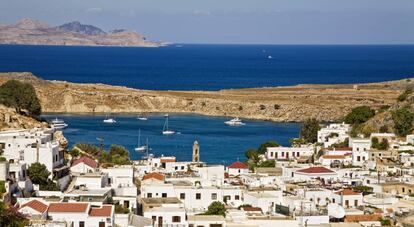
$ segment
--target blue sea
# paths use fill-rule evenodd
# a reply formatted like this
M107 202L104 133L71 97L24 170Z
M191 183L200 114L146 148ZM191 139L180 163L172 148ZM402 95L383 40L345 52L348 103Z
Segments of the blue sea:
M172 46L160 48L89 47L49 46L28 46L0 45L0 72L17 71L29 71L45 79L62 80L75 82L102 83L127 86L136 88L162 90L216 90L228 88L237 88L290 85L313 83L348 83L371 82L400 79L414 76L414 45L390 45L386 46L374 45L258 45L199 45L181 44L182 47Z
M238 88L307 84L322 84L374 82L414 77L414 45L309 45L199 45L183 44L159 48L90 47L46 46L0 45L0 72L21 71L31 72L42 78L52 80L62 80L83 83L103 83L143 89L166 90L214 90ZM96 138L100 137L104 138L106 147L113 143L124 145L130 152L133 159L140 158L142 154L136 153L133 149L137 144L139 128L144 142L147 136L154 155L175 155L180 160L186 161L191 159L192 145L195 139L200 142L201 159L209 163L227 164L238 159L244 159L245 150L256 147L267 140L275 140L286 147L290 138L299 136L300 124L257 121L247 121L244 127L228 127L223 124L225 118L190 115L171 115L170 126L181 134L168 137L161 135L164 119L162 115L152 115L147 122L138 121L134 115L117 115L118 124L106 125L102 123L104 116L94 115L58 115L68 123L70 127L64 131L72 146L75 142L99 143ZM50 119L56 115L45 115Z

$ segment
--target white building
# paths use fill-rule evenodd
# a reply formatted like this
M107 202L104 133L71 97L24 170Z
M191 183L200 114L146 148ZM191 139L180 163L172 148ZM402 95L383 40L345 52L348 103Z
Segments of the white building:
M256 191L250 191L246 192L243 194L244 200L244 204L248 204L253 206L254 207L260 207L264 213L269 214L273 214L275 213L276 205L281 204L283 200L283 195L281 190L258 190Z
M243 174L247 174L249 173L249 169L247 165L246 164L239 161L232 163L231 165L227 167L228 174L234 176L242 175Z
M359 193L354 191L350 189L343 189L336 192L332 195L332 203L335 203L344 207L345 208L355 207L362 206L363 204L363 197L362 193Z
M370 150L371 146L371 139L369 138L350 138L349 141L349 146L352 147L352 151L366 151Z
M98 166L98 163L94 160L93 159L86 156L83 156L73 161L70 169L72 173L91 173L95 172Z
M309 146L305 146L303 147L268 147L266 152L265 155L266 159L271 160L275 160L273 159L280 160L291 160L296 159L300 157L308 157L313 155L314 151L313 147Z
M349 124L341 123L340 124L336 123L334 124L330 124L324 128L320 129L317 134L317 142L322 143L323 143L325 148L337 143L343 142L349 137L348 133L349 133L351 127Z
M314 166L316 167L311 167L303 169L296 170L293 175L293 180L298 181L309 181L318 178L323 179L328 181L331 180L335 180L338 178L338 174L334 171L325 167L319 166Z

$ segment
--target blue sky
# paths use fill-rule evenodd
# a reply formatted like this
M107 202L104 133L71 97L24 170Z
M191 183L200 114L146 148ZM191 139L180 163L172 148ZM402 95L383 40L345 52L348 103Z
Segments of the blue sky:
M153 40L187 43L280 44L414 44L414 0L117 0L0 0L0 23L13 23L20 18L27 17L45 21L52 25L59 25L66 22L77 20L83 23L92 24L107 30L118 28L124 28L137 31Z

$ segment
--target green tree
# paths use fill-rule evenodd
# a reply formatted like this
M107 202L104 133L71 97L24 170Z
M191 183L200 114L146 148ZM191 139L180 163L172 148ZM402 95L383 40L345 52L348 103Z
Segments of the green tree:
M245 154L246 158L250 160L258 161L259 159L259 153L254 149L250 149L246 151Z
M280 145L275 141L268 141L260 145L257 151L259 154L263 154L267 151L267 147L279 147Z
M203 213L206 215L218 215L225 216L225 210L226 212L225 206L224 204L218 201L214 201L216 202L212 202L208 207L208 208L207 212Z
M300 135L303 140L308 143L313 143L317 142L317 133L320 128L319 122L314 118L310 118L312 119L307 119L303 124L300 133Z
M0 103L8 107L15 108L18 113L23 113L21 112L27 111L30 116L37 116L41 114L41 105L34 88L31 84L27 83L23 83L19 81L15 80L10 80L0 86Z
M45 165L37 162L33 164L27 169L27 174L31 180L34 184L45 185L47 184L49 175L51 174L47 169Z
M360 107L353 108L352 111L345 116L344 121L349 124L360 124L365 122L375 115L375 111L370 108L371 107L365 106L360 106Z
M130 163L129 154L128 150L124 147L119 145L111 145L110 148L107 158L108 159L107 161L114 164L121 165L128 164Z
M405 136L411 133L412 131L412 126L414 118L413 113L407 108L402 108L397 110L392 113L392 118L394 122L394 129L395 133L399 136Z

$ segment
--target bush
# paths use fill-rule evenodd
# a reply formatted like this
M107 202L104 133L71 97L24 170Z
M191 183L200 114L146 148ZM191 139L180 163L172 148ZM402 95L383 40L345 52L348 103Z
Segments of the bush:
M99 160L103 163L108 163L118 165L123 165L130 164L129 154L128 150L125 149L125 147L118 145L111 145L108 153L104 152L100 155L101 160Z
M267 160L262 162L257 166L260 167L275 167L275 160Z
M46 183L47 184L40 184L40 190L47 191L60 191L60 188L58 184L53 181L49 179L48 179Z
M35 163L33 163L27 170L27 175L28 175L30 179L34 184L45 185L48 183L48 178L51 173L49 172L44 164L41 164L37 162Z
M345 123L352 124L361 124L365 122L371 118L375 115L375 111L370 108L371 107L365 106L360 106L360 107L353 108L351 112L346 115L344 119Z
M371 140L372 148L374 148L380 150L387 150L389 148L389 144L387 139L383 139L380 143L377 137L373 137Z
M115 213L118 214L126 214L130 213L130 210L129 209L122 206L123 205L116 204L115 207Z
M405 101L410 94L412 93L412 89L410 88L408 88L398 96L397 99L399 102Z
M96 146L92 144L89 144L81 143L79 144L75 144L75 148L76 147L85 152L88 154L92 155L93 156L97 156L101 153L100 149Z
M317 142L317 133L320 128L319 122L314 118L306 120L302 126L300 133L301 138L306 142L309 143L313 143Z
M411 133L412 131L412 126L414 118L414 116L412 112L407 108L402 108L397 110L392 113L392 118L394 122L394 129L395 133L399 136L405 136Z
M380 127L379 130L380 133L388 133L389 131L388 126L386 125L384 125Z
M31 84L27 83L23 83L19 81L15 80L10 80L0 86L0 103L8 107L15 108L18 113L21 113L25 111L31 116L39 116L41 113L41 105L34 88Z
M259 159L259 153L254 149L250 149L246 151L245 154L246 158L250 160L253 160L257 162Z
M225 210L226 212L225 205L223 203L216 201L214 202L212 202L208 207L208 208L207 212L203 213L206 215L218 215L225 216Z

